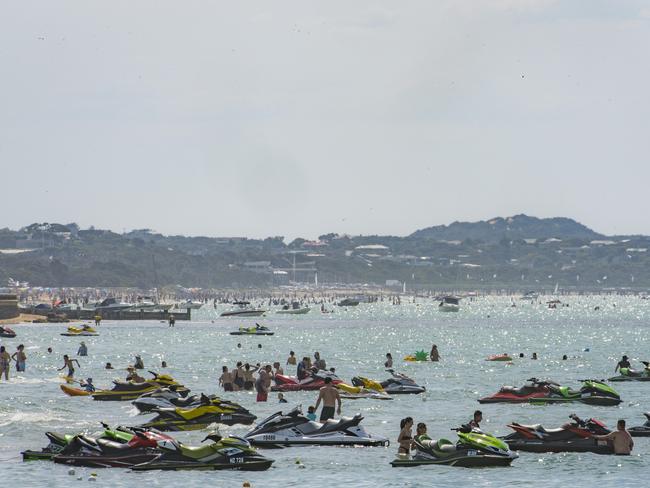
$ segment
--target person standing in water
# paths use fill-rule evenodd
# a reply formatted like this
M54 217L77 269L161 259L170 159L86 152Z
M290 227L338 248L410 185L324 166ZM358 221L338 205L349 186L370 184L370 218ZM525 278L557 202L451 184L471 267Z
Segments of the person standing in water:
M436 362L437 362L441 359L440 358L438 350L437 345L434 344L431 349L430 354L429 356L431 361Z
M606 435L592 436L598 440L606 440L612 443L616 455L630 455L634 445L633 439L630 434L626 429L626 424L625 420L621 419L617 423L617 430Z
M75 368L74 370L74 363L76 363L78 367L80 367L80 363L75 359L70 359L68 355L67 354L63 356L64 364L62 367L57 370L57 371L61 371L67 368L68 370L67 375L70 379L74 377Z
M473 419L467 424L471 427L476 429L480 429L480 423L483 419L481 410L477 410L474 412Z
M224 391L232 392L234 390L233 385L233 375L228 370L228 366L222 366L222 374L219 379L219 384L223 387Z
M4 372L5 380L9 381L9 372L11 357L6 350L5 346L0 346L0 378Z
M406 417L400 421L400 432L397 439L398 443L398 454L403 455L407 455L410 453L411 445L413 441L412 431L413 421L413 417Z
M16 361L16 372L24 372L25 368L26 356L24 352L24 346L25 345L21 344L17 347L17 351L10 357Z
M169 321L169 327L175 327L175 317L172 313L171 315L170 313L168 323Z
M334 417L335 407L337 404L336 414L341 415L341 400L339 390L333 386L331 377L326 377L324 381L325 385L320 389L318 398L315 407L316 411L322 400L323 403L323 407L321 411L320 420L321 423L326 421Z
M77 352L77 356L87 356L87 348L84 341L81 341L80 345Z
M290 351L290 354L287 360L286 364L295 366L297 363L297 359L294 351Z
M384 364L384 367L388 369L391 369L393 366L393 359L391 353L386 353L386 360Z

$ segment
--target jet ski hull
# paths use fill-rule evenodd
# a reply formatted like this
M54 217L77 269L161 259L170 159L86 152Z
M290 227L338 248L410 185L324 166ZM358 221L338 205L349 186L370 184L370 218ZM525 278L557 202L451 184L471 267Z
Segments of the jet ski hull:
M628 431L632 437L650 437L650 427L646 427L640 426L642 427L633 427L629 429L628 430Z
M391 462L391 467L410 467L430 465L445 465L459 467L475 468L488 467L505 467L510 466L514 458L502 456L498 456L479 453L473 455L451 456L448 458L433 459L425 458L397 459Z
M147 449L140 453L132 453L121 456L98 456L78 454L70 455L65 455L61 454L57 455L52 458L55 463L76 466L104 468L102 467L129 467L154 460L161 453L154 449Z
M565 398L561 397L551 397L531 399L530 398L529 403L539 405L561 403L582 403L601 406L615 406L621 404L622 400L613 397L593 396L591 397Z
M264 434L257 436L249 437L245 438L254 446L262 448L273 448L306 445L333 446L360 446L371 447L388 446L390 443L388 439L382 438L359 438L352 436L332 436L331 438L321 437L284 437L280 435L268 434Z
M160 431L190 431L206 429L210 424L222 424L231 426L236 424L251 425L255 421L257 417L251 414L249 415L237 414L212 415L208 417L189 420L181 419L176 420L174 419L159 418L139 426L145 428L154 428Z
M592 452L598 454L614 454L613 448L605 441L597 441L593 438L587 439L581 439L552 442L543 442L540 440L517 440L504 437L502 439L507 442L511 450L540 453L551 452L555 453L566 452Z
M205 463L188 461L159 460L155 459L147 463L132 466L131 469L135 471L164 470L173 470L177 471L186 470L228 470L251 471L263 471L269 469L273 463L273 460L264 458L259 460L248 460L244 462L230 462L232 458L226 462Z
M234 335L241 336L239 335L258 336L270 336L274 335L274 332L267 331L257 332L250 332L234 331L229 333L231 334L229 335Z
M617 382L635 381L642 382L650 381L650 376L642 375L644 376L630 376L622 375L620 376L612 377L608 379L608 381Z

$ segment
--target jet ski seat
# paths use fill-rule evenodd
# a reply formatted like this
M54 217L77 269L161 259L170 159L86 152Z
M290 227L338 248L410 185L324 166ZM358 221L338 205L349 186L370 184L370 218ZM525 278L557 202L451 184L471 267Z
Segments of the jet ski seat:
M548 429L544 428L542 424L534 424L530 425L514 423L514 425L517 425L521 427L536 431L543 433L547 433L551 434L554 433L558 433L564 431L565 429L561 427L560 428Z
M128 450L132 447L127 443L119 443L109 439L100 438L96 440L96 444L101 447L113 450Z
M443 438L438 440L434 439L422 439L417 442L428 451L432 453L438 452L441 453L447 453L454 452L456 449L453 443L446 439Z
M323 425L316 433L323 433L344 430L352 426L359 424L361 417L360 415L355 415L355 417L342 417L338 420L330 419L326 421Z
M193 459L200 459L211 455L215 452L213 448L214 444L193 447L181 445L181 450L184 455Z

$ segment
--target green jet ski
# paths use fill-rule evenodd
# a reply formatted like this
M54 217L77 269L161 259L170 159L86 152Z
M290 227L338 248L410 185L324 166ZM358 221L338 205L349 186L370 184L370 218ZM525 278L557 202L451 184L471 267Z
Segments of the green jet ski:
M401 457L391 462L392 467L407 467L427 465L445 465L461 467L490 467L509 466L519 455L510 450L508 445L503 441L489 434L484 433L477 429L473 429L468 426L464 426L458 429L451 429L456 431L459 439L455 444L446 439L433 440L425 434L414 437L415 450L412 457Z
M229 437L223 438L217 434L212 434L203 439L213 441L209 444L197 447L186 446L176 441L162 441L157 444L161 454L151 461L133 466L131 469L136 471L157 470L235 470L258 471L269 469L274 461L259 454L246 440L236 437Z
M64 449L76 436L76 434L62 434L54 432L46 432L45 434L50 443L39 451L27 450L22 452L23 461L40 460L50 460ZM133 438L134 433L125 427L118 427L115 429L110 429L108 425L102 423L104 430L89 436L96 439L106 439L120 443L126 443Z
M605 406L616 406L622 402L618 393L604 382L597 380L583 380L583 384L580 390L573 390L569 387L552 384L548 384L549 393L546 397L532 398L528 401L532 404L562 403L579 402L587 404Z
M275 334L267 327L256 324L255 327L241 327L236 331L230 332L230 335L257 335L270 336Z
M650 362L645 361L641 361L645 367L643 370L638 370L630 368L620 368L620 374L621 375L609 378L608 381L618 382L623 381L650 381Z

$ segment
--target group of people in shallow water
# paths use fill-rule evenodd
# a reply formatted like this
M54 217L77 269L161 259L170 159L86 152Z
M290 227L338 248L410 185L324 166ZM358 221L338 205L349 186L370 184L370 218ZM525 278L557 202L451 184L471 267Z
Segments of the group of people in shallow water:
M277 375L285 375L284 370L280 362L274 362L272 366L268 364L263 366L259 363L254 365L238 361L233 369L229 370L227 365L222 366L222 373L218 380L221 387L226 391L251 391L255 390L257 394L256 401L261 402L267 402L272 383ZM323 405L320 418L321 422L334 417L335 412L341 414L341 401L338 389L333 386L331 378L327 377L324 381L325 385L320 390L315 405L308 407L307 417L311 420L316 420L316 412L321 404ZM299 362L294 351L290 351L285 366L295 366L298 380L306 379L312 374L320 370L326 370L327 366L325 361L317 350L314 354L313 360L308 356L304 356ZM278 399L279 403L287 403L283 393L278 393ZM330 368L329 372L334 373L336 368Z
M0 346L0 380L4 374L6 382L9 380L9 374L12 360L16 362L16 372L24 372L26 367L26 355L24 351L24 345L20 344L15 352L10 355L5 346Z

